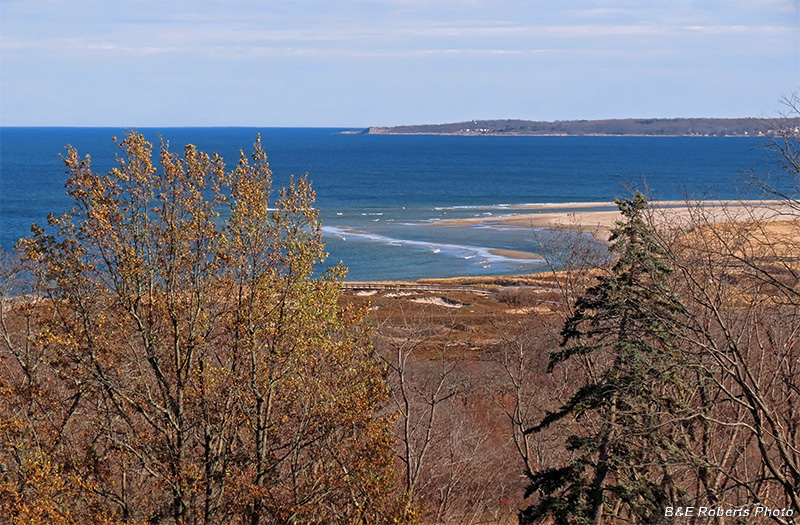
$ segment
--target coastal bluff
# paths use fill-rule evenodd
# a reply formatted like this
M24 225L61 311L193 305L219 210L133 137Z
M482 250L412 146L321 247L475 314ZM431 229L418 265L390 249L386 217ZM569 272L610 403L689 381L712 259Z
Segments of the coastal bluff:
M771 135L778 126L783 129L800 127L800 118L784 119L779 122L751 117L749 118L670 118L585 120L547 121L535 121L514 119L496 120L476 120L453 123L437 124L409 125L389 127L373 127L345 132L349 134L413 134L524 136L720 136L743 137Z

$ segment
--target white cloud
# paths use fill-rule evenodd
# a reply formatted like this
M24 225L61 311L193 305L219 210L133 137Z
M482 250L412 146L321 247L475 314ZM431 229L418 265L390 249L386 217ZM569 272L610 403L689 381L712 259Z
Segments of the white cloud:
M659 104L657 93L686 101L696 96L698 84L723 85L732 93L763 98L764 86L780 86L784 92L796 86L797 45L800 32L797 21L798 0L569 0L365 0L173 1L131 0L115 2L89 0L0 2L0 46L3 52L3 108L17 112L16 121L24 122L41 101L50 101L54 115L70 107L86 112L115 102L104 99L117 89L137 100L161 99L160 93L170 94L178 103L158 118L180 122L180 111L191 102L259 96L267 89L278 110L288 106L285 100L296 100L298 119L309 123L325 115L300 114L314 101L330 98L360 109L363 99L381 99L385 85L405 86L410 106L433 107L440 103L430 93L465 93L465 101L491 101L484 93L495 82L508 91L507 107L530 105L532 86L539 86L553 97L540 97L554 107L572 102L557 99L564 91L576 96L591 96L595 85L604 85L610 94L639 84L646 104ZM758 78L758 89L747 95L739 79ZM154 71L161 75L161 82L151 82ZM664 73L656 81L653 71Z
M88 43L79 47L86 49L101 51L108 51L118 53L129 53L143 55L164 54L173 51L173 48L146 46L139 47L135 46L124 46L108 43Z
M561 3L538 1L476 0L469 3L453 0L430 2L419 0L347 1L335 3L315 1L158 3L147 1L114 3L114 10L103 3L81 1L75 13L63 3L44 3L35 1L14 4L14 9L3 8L5 21L0 45L5 49L24 48L62 50L65 45L75 49L103 50L147 54L182 53L202 53L204 49L255 47L297 49L318 48L320 43L328 43L354 54L371 54L377 49L401 53L429 50L443 52L495 49L505 53L522 53L530 49L563 48L566 42L604 38L603 47L617 46L611 39L631 39L628 45L686 34L724 35L798 32L797 26L756 23L740 14L738 23L712 22L714 12L736 17L716 1L643 3L624 0ZM775 10L785 10L790 0L760 0ZM737 4L752 6L754 1L737 0ZM96 13L89 6L105 6Z
M770 33L797 33L797 30L789 27L781 26L751 26L735 25L731 26L713 25L705 26L700 25L696 26L687 26L683 29L687 31L712 35L733 34L747 34L755 36Z
M735 7L761 11L772 11L782 13L792 13L797 14L800 9L800 4L795 0L731 0Z

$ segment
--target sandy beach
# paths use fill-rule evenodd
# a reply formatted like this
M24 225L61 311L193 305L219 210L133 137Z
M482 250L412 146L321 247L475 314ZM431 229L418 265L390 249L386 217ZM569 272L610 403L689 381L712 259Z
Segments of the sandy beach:
M536 253L516 250L502 249L490 249L489 251L491 254L511 259L526 260L542 260L542 257Z
M496 216L459 219L447 219L436 222L436 227L461 226L469 224L506 225L534 228L553 228L587 232L602 240L607 240L610 234L610 230L621 217L617 207L614 203L590 202L535 204L508 207L509 214ZM775 223L796 221L800 215L800 210L794 209L783 201L765 201L698 201L694 202L674 201L652 201L651 206L656 222L663 224L677 224L686 223L702 211L711 223L724 223L741 221ZM508 257L515 257L507 253L502 253Z

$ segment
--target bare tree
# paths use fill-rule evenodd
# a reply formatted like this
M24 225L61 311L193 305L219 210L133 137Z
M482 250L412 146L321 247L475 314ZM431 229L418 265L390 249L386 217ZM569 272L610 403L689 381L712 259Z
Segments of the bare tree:
M396 452L403 472L404 487L411 495L411 503L425 523L475 523L508 518L508 511L503 511L502 495L508 473L515 473L513 458L502 446L502 420L493 403L487 402L484 367L477 368L465 352L468 348L455 337L457 323L446 315L434 315L430 308L411 314L402 305L393 314L393 321L380 326L376 343L389 368L390 408L398 412Z
M696 460L702 466L700 479L708 502L733 502L798 510L800 483L800 440L797 407L798 385L796 374L800 361L798 341L800 318L798 307L798 281L792 266L800 253L797 237L772 234L775 224L765 223L754 209L744 218L727 216L694 204L689 224L672 234L670 252L681 276L682 296L691 314L686 319L687 347L694 351L694 365L714 384L713 395L704 400L705 408L700 415L705 422ZM776 522L789 523L785 516L771 516ZM785 226L791 230L795 225L790 221Z

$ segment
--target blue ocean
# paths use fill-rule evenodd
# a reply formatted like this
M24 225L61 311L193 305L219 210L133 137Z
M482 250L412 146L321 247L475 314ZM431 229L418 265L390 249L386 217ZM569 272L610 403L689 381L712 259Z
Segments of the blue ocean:
M746 182L752 177L779 178L780 166L762 139L702 137L553 137L423 136L342 134L340 129L316 128L139 128L150 141L157 144L160 133L176 152L189 142L210 153L217 152L233 167L242 148L247 154L259 132L278 186L287 182L290 175L308 173L316 192L331 264L341 261L349 268L348 280L412 280L421 278L525 273L542 269L542 262L504 257L492 251L507 249L540 253L548 248L542 242L551 232L482 223L453 227L436 226L442 219L498 216L513 213L516 205L536 203L609 202L616 196L630 195L630 187L647 187L654 199L679 200L684 198L721 199L759 196ZM58 156L69 143L91 157L95 171L110 171L117 148L110 139L126 132L119 128L4 128L0 128L0 246L7 250L30 231L31 223L44 223L48 213L65 211L71 204L64 192L65 170Z

